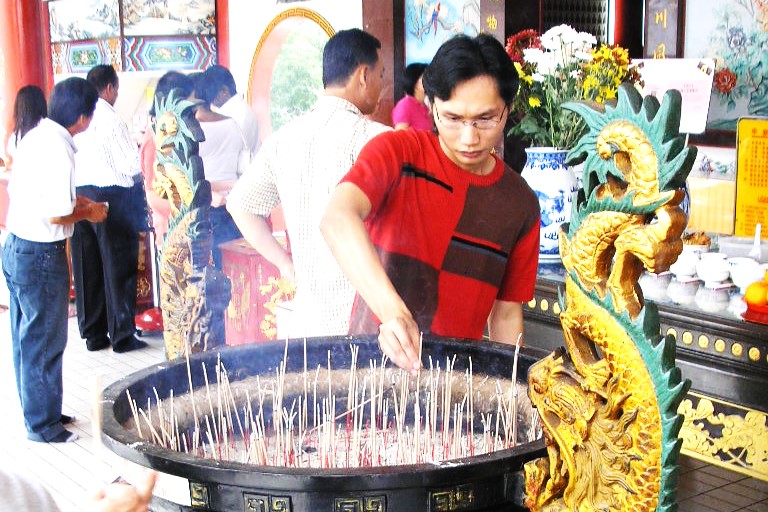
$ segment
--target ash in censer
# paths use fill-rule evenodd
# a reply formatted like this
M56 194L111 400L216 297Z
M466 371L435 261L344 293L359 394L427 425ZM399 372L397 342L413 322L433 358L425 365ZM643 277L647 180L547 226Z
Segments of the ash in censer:
M287 342L281 360L274 368L233 381L220 357L215 364L200 362L204 385L193 386L196 361L186 360L187 380L183 394L153 386L149 396L132 396L129 388L125 392L132 413L122 426L143 440L177 452L219 461L292 468L358 468L427 463L439 463L508 449L541 437L539 418L527 395L527 385L517 378L517 350L507 377L479 372L469 355L463 369L456 369L456 355L425 355L425 369L411 374L387 365L387 358L361 360L358 345L350 342L344 368L335 367L331 349L320 362L316 353L308 360L306 339L303 346L303 367L289 369Z

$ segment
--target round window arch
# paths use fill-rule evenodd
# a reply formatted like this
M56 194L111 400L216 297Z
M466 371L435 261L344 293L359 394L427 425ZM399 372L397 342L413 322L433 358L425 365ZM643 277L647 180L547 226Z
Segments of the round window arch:
M322 51L325 43L335 32L330 23L317 12L304 8L291 8L280 13L268 25L261 37L254 52L249 75L247 100L256 113L262 140L289 120L308 110L322 93Z

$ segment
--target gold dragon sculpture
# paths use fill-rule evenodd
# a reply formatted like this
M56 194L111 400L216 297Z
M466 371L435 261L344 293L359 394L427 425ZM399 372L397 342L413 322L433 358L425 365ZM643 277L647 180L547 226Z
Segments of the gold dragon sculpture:
M697 152L687 146L679 133L681 97L678 91L668 91L661 104L652 96L644 98L631 86L621 86L615 106L571 102L566 107L582 115L589 129L567 156L570 164L584 162L583 185L574 204L570 223L560 229L560 252L566 272L565 292L560 297L562 311L560 315L567 351L560 349L535 364L529 372L529 394L543 421L548 456L526 464L526 506L533 511L670 511L676 509L677 459L682 444L678 436L683 419L676 411L690 384L675 365L675 337L662 335L656 305L644 302L637 280L644 269L654 273L667 270L682 250L681 236L688 219L680 206L684 196L684 184Z
M211 261L212 234L209 214L211 201L210 183L205 180L202 160L198 154L199 141L204 140L203 132L195 117L195 103L176 97L175 89L166 97L157 97L155 105L156 117L154 127L156 150L154 190L162 197L169 200L171 208L171 220L160 251L160 297L163 320L166 358L173 359L222 345L225 341L224 326L224 311L230 299L231 283L221 271L213 267Z

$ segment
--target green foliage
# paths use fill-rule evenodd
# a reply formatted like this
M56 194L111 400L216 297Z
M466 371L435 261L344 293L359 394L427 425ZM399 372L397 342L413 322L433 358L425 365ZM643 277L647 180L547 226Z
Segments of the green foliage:
M276 60L273 72L270 94L271 99L270 112L273 132L278 129L289 121L310 109L321 95L323 90L322 81L322 51L328 38L324 31L318 27L309 31L294 31L286 39Z

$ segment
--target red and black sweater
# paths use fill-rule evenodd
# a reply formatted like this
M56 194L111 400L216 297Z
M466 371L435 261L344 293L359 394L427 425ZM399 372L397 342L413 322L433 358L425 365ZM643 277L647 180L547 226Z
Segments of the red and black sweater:
M532 299L537 269L539 245L539 206L535 194L521 177L498 159L492 172L485 176L472 174L460 168L443 153L437 136L427 131L402 130L381 134L370 141L362 150L356 162L342 181L355 184L366 194L373 207L365 224L388 276L412 313L421 330L442 336L481 339L495 299L506 301L526 302ZM350 334L377 333L379 322L359 295L353 307Z

